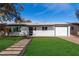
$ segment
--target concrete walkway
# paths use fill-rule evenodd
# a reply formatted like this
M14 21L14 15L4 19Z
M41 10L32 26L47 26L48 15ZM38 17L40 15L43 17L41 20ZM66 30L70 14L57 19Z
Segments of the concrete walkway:
M23 54L25 50L26 47L31 40L32 39L24 39L22 40L17 43L16 43L8 48L7 48L1 52L0 53L1 56L18 56Z
M79 44L79 37L77 36L76 36L70 35L72 36L64 37L59 37L65 39L66 40L74 43Z

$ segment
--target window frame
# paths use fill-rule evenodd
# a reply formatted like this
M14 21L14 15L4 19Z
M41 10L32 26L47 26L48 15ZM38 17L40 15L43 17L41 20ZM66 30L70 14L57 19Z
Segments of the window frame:
M42 26L42 30L47 30L49 28L46 26Z

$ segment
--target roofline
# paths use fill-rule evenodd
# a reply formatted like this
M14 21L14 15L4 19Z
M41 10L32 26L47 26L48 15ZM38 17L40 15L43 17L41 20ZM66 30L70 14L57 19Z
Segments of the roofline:
M13 24L7 24L7 26L20 26L18 25L23 26L50 26L61 25L70 25L67 23L62 23L56 24L58 23L54 24L56 23L52 24L38 24L34 23L33 25L33 23L27 24L17 23L19 24L15 23Z
M73 25L79 25L79 23L70 23Z

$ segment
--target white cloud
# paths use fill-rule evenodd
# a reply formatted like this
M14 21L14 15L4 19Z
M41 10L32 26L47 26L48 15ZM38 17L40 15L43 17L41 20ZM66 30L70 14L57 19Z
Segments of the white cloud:
M66 12L66 10L71 8L71 5L66 3L51 3L47 4L42 4L43 7L46 7L46 9L35 14L35 15L39 16L37 15L41 15L49 11L51 11L55 13L58 13L65 10Z

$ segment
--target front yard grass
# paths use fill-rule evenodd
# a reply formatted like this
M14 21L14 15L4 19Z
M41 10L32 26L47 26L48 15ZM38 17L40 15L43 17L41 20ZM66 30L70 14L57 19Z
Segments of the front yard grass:
M46 38L48 37L44 38L40 38L42 37L38 38L32 38L32 41L28 46L24 54L26 56L79 56L79 45L76 44L65 40L60 38L54 37L49 38L51 37Z
M0 51L1 51L15 43L19 41L22 37L0 37Z

